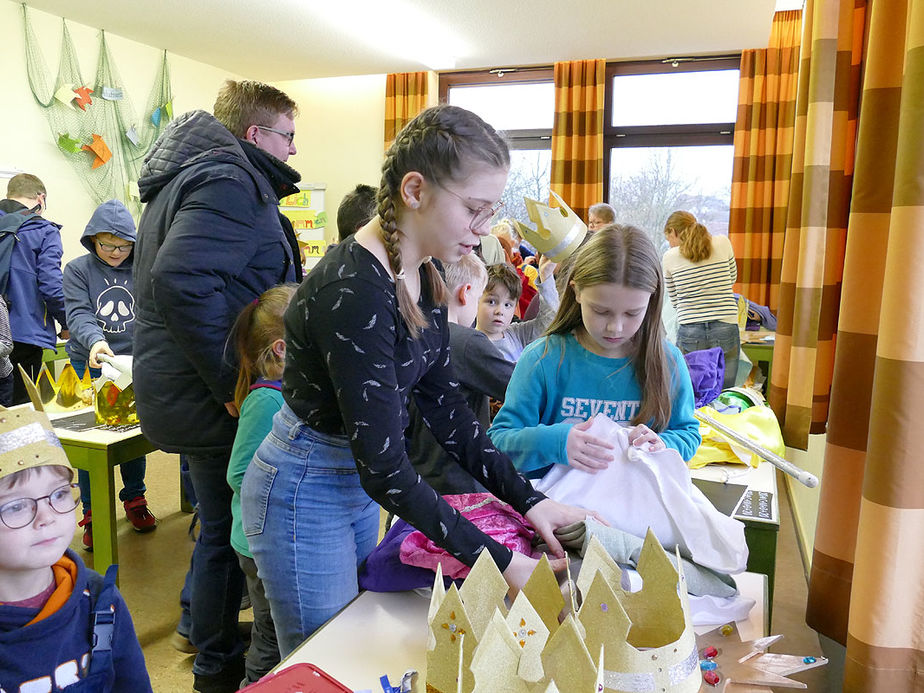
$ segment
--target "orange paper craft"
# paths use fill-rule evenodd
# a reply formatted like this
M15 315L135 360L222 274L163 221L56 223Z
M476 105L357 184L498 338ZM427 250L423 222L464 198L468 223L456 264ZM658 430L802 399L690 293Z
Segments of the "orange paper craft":
M94 153L95 157L91 168L95 169L107 163L112 158L112 153L101 136L94 133L92 136L93 140L91 144L82 146L81 149Z
M86 105L92 105L92 98L88 95L94 91L85 86L83 86L73 90L76 95L75 102L82 110L86 111Z

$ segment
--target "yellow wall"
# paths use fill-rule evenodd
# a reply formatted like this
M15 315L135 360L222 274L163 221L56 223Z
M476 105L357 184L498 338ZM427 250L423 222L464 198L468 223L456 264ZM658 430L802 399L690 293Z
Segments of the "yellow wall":
M300 114L296 120L296 154L287 162L302 174L302 183L326 183L325 206L330 220L325 234L328 241L337 239L336 211L344 195L360 183L377 186L380 181L384 147L385 75L372 75L276 82L274 86L284 91L298 103Z
M808 488L790 477L786 476L797 532L803 554L804 565L810 566L819 504L820 487ZM809 435L808 451L804 451L791 448L786 449L786 459L818 477L823 485L822 473L826 435Z
M64 262L86 251L79 244L79 238L95 206L73 168L60 154L53 140L44 114L33 98L27 79L21 6L4 0L0 5L0 63L3 67L0 83L3 99L0 120L2 139L0 146L0 169L13 168L36 174L44 182L48 191L48 218L63 225ZM175 114L198 108L210 110L219 87L225 79L239 77L219 68L168 53ZM161 57L160 49L107 33L109 48L137 114L145 107ZM53 78L57 73L62 31L60 17L30 9L29 15L44 56L46 65ZM95 72L98 55L98 29L68 21L68 25L84 79L91 80ZM0 197L6 196L4 182L0 187Z

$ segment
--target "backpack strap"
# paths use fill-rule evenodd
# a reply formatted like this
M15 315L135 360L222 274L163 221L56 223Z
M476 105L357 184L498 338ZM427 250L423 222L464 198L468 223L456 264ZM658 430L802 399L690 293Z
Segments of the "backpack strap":
M91 591L92 637L88 677L97 674L107 674L113 671L112 646L114 632L116 580L118 565L113 563L108 568L96 594Z

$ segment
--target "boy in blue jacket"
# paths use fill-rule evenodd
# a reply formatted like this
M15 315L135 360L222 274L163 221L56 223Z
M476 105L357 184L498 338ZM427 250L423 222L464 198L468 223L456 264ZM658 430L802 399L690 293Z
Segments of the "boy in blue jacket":
M89 365L92 378L100 376L99 355L131 355L135 321L135 308L132 273L133 249L136 238L135 223L128 210L120 201L114 199L101 204L94 212L81 238L81 243L90 253L68 262L63 273L63 285L66 311L70 334L66 349L77 375L81 378ZM147 506L144 479L146 464L144 456L119 465L124 486L119 495L128 518L137 532L148 532L156 528L156 519ZM84 529L83 543L86 550L92 551L92 516L90 508L89 474L81 469L78 475L84 514L80 524Z
M110 566L105 579L90 569L68 547L75 530L74 510L78 502L74 492L72 468L45 414L25 409L8 410L0 406L0 690L12 693L20 691L118 692L146 693L152 690L144 659L127 607L115 584L116 566Z

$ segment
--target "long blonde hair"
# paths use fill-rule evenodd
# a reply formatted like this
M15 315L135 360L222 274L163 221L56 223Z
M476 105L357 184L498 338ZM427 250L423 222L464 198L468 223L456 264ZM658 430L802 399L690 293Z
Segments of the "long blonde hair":
M405 173L417 171L428 181L439 186L452 180L473 162L485 163L498 168L509 168L509 151L505 142L492 127L475 114L461 108L444 104L424 110L404 127L386 153L377 200L383 240L391 267L395 275L399 311L412 336L416 338L429 322L407 289L400 248L402 234L397 225L398 207L400 200L400 186ZM432 262L425 262L425 268L428 288L433 301L438 304L445 304L448 297L446 287L438 271Z
M712 243L711 236L705 226L697 221L694 215L686 211L675 211L669 217L665 225L665 233L672 231L677 235L680 242L679 248L681 255L693 262L699 262L708 258L712 251Z
M567 334L583 326L581 307L576 298L575 287L582 289L599 284L610 283L641 290L651 294L642 324L630 341L631 359L642 396L641 405L631 424L647 423L656 431L664 430L670 420L671 410L670 372L665 348L661 312L664 291L660 262L653 244L644 232L634 226L611 224L599 230L577 251L568 282L564 290L556 316L546 334Z
M237 317L230 334L230 338L237 352L239 368L234 397L235 404L240 408L249 392L250 388L259 377L266 377L271 370L281 372L284 362L274 352L272 346L276 340L284 337L283 315L299 285L293 283L287 283L273 287L245 306Z

